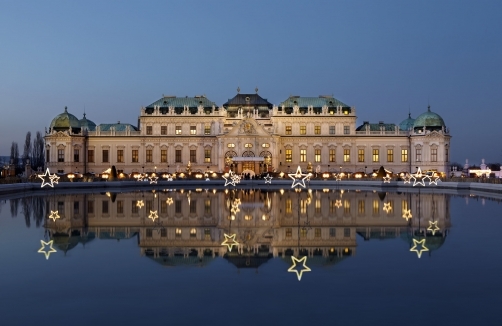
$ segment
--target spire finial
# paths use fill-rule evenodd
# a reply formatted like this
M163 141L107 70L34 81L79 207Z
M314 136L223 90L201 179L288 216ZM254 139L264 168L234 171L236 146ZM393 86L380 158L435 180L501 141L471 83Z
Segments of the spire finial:
M67 112L67 106L65 106L65 112Z
M255 90L256 93L258 93L258 87L256 87Z
M239 95L240 91L240 87L237 88L237 92Z

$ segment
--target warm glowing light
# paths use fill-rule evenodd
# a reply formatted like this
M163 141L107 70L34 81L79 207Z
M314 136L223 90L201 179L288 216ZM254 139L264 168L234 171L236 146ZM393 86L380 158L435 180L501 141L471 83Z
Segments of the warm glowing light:
M51 253L57 252L53 247L53 240L51 240L48 242L46 242L40 239L42 247L38 250L38 253L43 253L45 256L46 260L48 260Z
M229 251L231 251L234 246L238 246L240 244L234 239L236 238L236 234L229 235L225 234L224 233L225 240L221 243L222 247L224 245L228 247Z
M440 181L441 181L439 177L440 176L435 175L431 177L429 177L429 185L433 184L437 186L437 182Z
M144 205L144 204L143 200L139 200L138 202L137 200L136 206L141 209Z
M282 179L284 176L284 172L281 171L279 174L279 175Z
M403 210L403 215L402 217L408 221L408 220L412 218L411 210Z
M324 178L329 178L330 177L330 173L323 173L322 176Z
M166 199L166 204L169 205L173 204L173 199L170 197Z
M413 240L413 247L409 250L417 253L418 258L422 258L421 257L422 252L429 251L429 250L425 245L426 238L419 241L415 239L411 239ZM420 245L420 249L417 249L417 245Z
M41 179L42 179L42 183L41 186L42 188L47 185L51 187L54 187L54 184L58 184L59 177L55 174L50 174L49 168L47 168L44 174L40 174L36 176ZM46 180L48 179L49 181Z
M269 183L267 184L271 184L272 178L274 177L271 177L267 172L267 176L264 177L265 183L265 184Z
M402 178L404 182L404 184L408 184L407 183L409 184L411 180L411 177L407 172Z
M340 200L336 200L335 205L336 208L338 208L342 207L342 201Z
M388 174L384 177L383 178L383 182L386 183L390 183L391 179L391 178Z
M284 190L283 189L279 189L281 190L279 191L282 196L284 194Z
M288 174L288 175L293 181L291 188L293 188L298 185L304 188L306 188L305 181L305 179L307 179L309 175L307 174L302 173L301 167L299 165L295 173L293 174Z
M58 220L60 217L58 213L58 211L52 211L51 209L51 212L49 216L49 219L51 219L55 222L57 218Z
M158 217L158 213L159 212L150 210L150 213L148 217L150 219L153 221L155 221Z
M389 202L385 203L384 204L383 210L388 214L391 210L392 211L391 203Z
M424 176L422 173L420 166L415 174L412 174L411 178L414 181L413 186L420 185L425 186L424 179L428 178L428 176ZM419 179L421 180L417 182L417 179Z
M231 185L236 186L236 181L237 183L234 172L231 170L230 169L229 173L225 173L222 177L225 179L225 183L224 186ZM238 182L240 182L240 178L239 177Z
M432 232L432 235L435 235L436 232L440 230L440 229L437 225L438 221L429 221L429 228L428 226L427 230Z
M336 182L337 181L341 181L342 177L342 174L336 174L335 177Z
M288 272L292 272L296 273L299 282L300 280L301 282L301 278L304 272L310 272L311 270L310 268L306 266L307 256L305 256L299 259L293 256L291 256L293 264L288 270ZM299 270L295 267L297 267L297 263L301 263L302 265L302 269Z
M158 177L154 174L153 174L149 177L150 183L151 184L157 184Z

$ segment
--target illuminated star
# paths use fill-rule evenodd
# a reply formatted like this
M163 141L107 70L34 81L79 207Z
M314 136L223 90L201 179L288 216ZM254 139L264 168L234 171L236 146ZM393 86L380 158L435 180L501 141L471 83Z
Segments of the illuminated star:
M341 174L336 174L335 179L337 181L341 181L342 178Z
M234 214L238 214L236 213L240 212L239 205L237 204L232 204L231 212Z
M58 252L52 247L53 245L53 240L51 240L48 242L41 240L40 239L42 247L38 250L38 253L43 253L45 256L46 260L48 260L51 253Z
M58 211L52 211L51 209L51 213L48 218L53 220L55 222L57 218L58 220L60 217L58 213Z
M144 205L144 204L143 200L139 200L138 202L137 200L136 206L141 209Z
M224 235L225 239L224 242L221 243L222 246L225 245L228 247L229 251L231 251L233 247L233 246L237 246L240 244L234 239L236 238L236 234L229 235L225 234Z
M241 199L239 198L235 198L234 201L234 203L232 204L237 205L241 205Z
M437 176L431 176L433 177L429 177L429 185L433 184L436 185L437 185L437 182L440 181L441 181L439 177Z
M384 178L383 176L384 183L390 183L391 179L391 177L387 174Z
M412 218L411 210L403 210L403 216L401 216L407 220L407 221L411 218Z
M418 258L422 258L421 257L422 252L426 251L430 251L429 250L426 246L425 248L425 239L423 239L419 241L415 239L411 239L413 240L413 247L409 250L412 251L413 251L417 253ZM417 249L417 245L421 245L421 249Z
M311 270L310 268L306 266L307 255L299 259L293 256L291 256L293 264L288 270L288 272L295 272L297 275L298 281L300 281L302 276L303 272L310 272ZM302 263L302 266L303 268L299 270L297 268L296 270L297 263Z
M271 177L267 172L267 176L265 178L264 176L265 184L267 184L267 183L271 184L271 181L273 177Z
M388 213L392 210L391 203L389 202L385 203L384 204L383 210L387 213Z
M335 205L335 207L339 208L342 207L342 204L341 200L336 200Z
M409 185L411 178L412 177L408 174L406 174L403 178L404 184L408 183Z
M425 186L424 179L428 176L426 176L423 175L420 166L417 171L417 173L413 174L412 174L411 178L414 181L413 186L420 185ZM417 183L417 179L420 179L419 183L418 181Z
M235 186L236 184L235 174L234 174L232 170L230 170L229 173L228 179L224 176L226 175L221 176L225 179L225 183L224 186L231 185ZM239 180L240 182L240 177Z
M173 204L173 199L170 197L166 199L166 204L169 205Z
M155 175L153 175L148 178L150 180L150 184L157 184L158 177Z
M437 225L438 221L429 221L429 228L428 226L427 230L432 232L432 235L435 235L436 232L440 230L440 229Z
M42 186L42 188L47 185L51 187L53 187L55 182L57 185L59 178L56 174L51 175L49 169L50 168L47 168L44 174L39 174L36 176L42 180L41 188ZM51 181L46 181L49 180Z
M308 177L308 174L306 174L302 173L301 168L299 165L295 173L293 174L288 174L288 175L292 180L293 178L293 183L291 187L292 188L293 188L298 185L304 188L306 188L305 181Z
M153 221L158 218L158 214L157 211L154 211L150 210L150 213L148 217L149 218Z

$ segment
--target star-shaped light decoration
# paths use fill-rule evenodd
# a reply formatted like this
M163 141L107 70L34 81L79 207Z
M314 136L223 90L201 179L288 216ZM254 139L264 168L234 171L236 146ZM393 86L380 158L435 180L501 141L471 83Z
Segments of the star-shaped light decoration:
M337 181L341 181L342 177L342 175L340 174L336 174L335 179Z
M412 218L411 210L403 210L403 216L401 216L407 220L407 221Z
M136 205L140 210L144 205L144 204L143 200L139 200L140 201L137 201Z
M391 210L392 211L391 203L389 202L385 203L384 204L383 210L388 214Z
M431 177L427 177L429 178L429 185L432 185L433 184L437 186L437 182L440 181L441 181L439 177L436 175L435 175Z
M209 176L208 172L207 174L206 172L204 175L206 179L204 180L206 181L210 181Z
M305 181L308 177L308 174L306 174L302 173L301 167L299 165L295 173L293 174L288 174L288 175L293 181L291 188L293 188L298 185L304 188L306 188Z
M166 199L166 204L169 205L173 204L173 199L170 197Z
M232 204L231 212L235 215L236 214L239 212L240 212L239 205L234 203L235 204Z
M233 247L233 246L237 246L240 244L234 239L236 238L236 234L229 235L225 234L224 233L225 240L221 243L222 247L224 245L228 247L229 251L231 251Z
M413 247L409 250L417 253L418 258L422 258L421 257L422 252L429 251L429 250L425 245L425 240L427 239L423 239L419 241L415 239L411 239L413 240ZM420 245L420 249L417 249L417 246Z
M307 256L305 256L299 259L293 256L291 256L293 264L288 270L288 272L295 272L297 275L298 281L301 281L301 279L303 272L310 272L311 270L310 268L306 266ZM302 269L299 270L295 267L297 267L297 263L302 263Z
M36 176L42 180L41 188L42 186L42 188L47 185L51 187L54 187L54 183L57 184L58 184L59 177L55 174L50 174L49 168L47 168L44 174L39 174Z
M154 174L152 174L148 179L150 180L150 184L157 184L158 177Z
M335 207L338 208L342 207L342 201L338 199L338 200L335 201Z
M267 184L271 184L271 181L273 177L271 177L267 172L267 176L264 177L265 183L265 184L269 183Z
M60 217L57 210L56 211L52 211L51 209L51 212L48 218L53 220L55 222L57 218L58 220Z
M225 175L221 176L225 179L225 183L224 186L231 185L236 186L236 176L232 170L230 170L228 174L228 177L225 177ZM240 178L238 180L240 183Z
M51 240L48 242L41 240L40 239L42 247L38 250L38 253L43 253L45 256L46 260L48 260L51 253L58 252L52 247L53 245L53 240Z
M154 211L150 210L150 213L148 217L150 219L153 221L154 221L158 218L158 214L157 210Z
M432 235L435 235L436 232L440 230L440 229L437 225L438 221L429 221L429 228L428 226L427 230L432 232Z
M407 172L402 178L404 183L405 184L410 183L411 177Z
M416 173L412 175L410 179L413 179L413 186L420 185L425 186L424 179L428 178L427 176L422 174L421 168L419 167ZM417 179L419 179L421 180L417 182Z
M383 178L383 182L386 183L390 183L391 179L391 178L388 174L384 177Z

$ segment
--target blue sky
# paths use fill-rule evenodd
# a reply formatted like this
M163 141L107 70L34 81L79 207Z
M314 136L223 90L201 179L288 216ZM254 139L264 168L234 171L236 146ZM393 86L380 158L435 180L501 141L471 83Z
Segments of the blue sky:
M412 118L427 110L427 104L444 119L452 134L452 160L463 163L467 157L471 163L502 161L501 131L502 117L502 1L209 1L0 1L0 155L9 155L11 141L16 141L22 149L26 132L43 131L54 117L68 107L69 112L81 119L85 108L88 118L99 124L119 121L136 124L140 108L157 100L163 95L191 96L203 94L220 105L235 95L238 85L242 92L253 92L257 86L260 94L276 105L290 95L313 96L332 94L342 101L357 108L358 121L400 123L411 109Z

